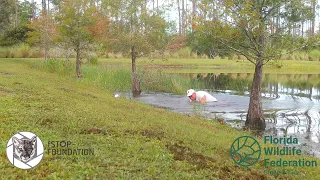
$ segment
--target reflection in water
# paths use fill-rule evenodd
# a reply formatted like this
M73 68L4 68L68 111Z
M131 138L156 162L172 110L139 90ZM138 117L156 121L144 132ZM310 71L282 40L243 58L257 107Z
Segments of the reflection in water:
M288 136L293 135L299 137L299 142L301 142L301 146L305 146L309 153L314 154L320 157L320 78L320 74L299 74L295 75L289 74L281 75L265 74L263 78L262 91L263 103L267 124L266 135ZM248 97L253 77L253 74L248 73L224 74L219 74L210 73L206 74L180 74L183 76L190 78L195 79L203 84L203 89L219 92L231 95L238 95ZM244 126L246 115L246 110L240 112L236 110L232 111L232 107L228 107L228 112L214 112L216 117L217 114L224 118L227 122L233 126L238 127Z
M263 105L265 112L265 116L267 123L267 128L264 135L293 136L298 137L301 148L312 154L315 153L319 158L320 156L320 101L316 100L310 101L308 98L302 97L298 99L294 99L289 95L279 93L279 98L263 98ZM235 95L231 93L214 92L210 92L213 96L217 98L219 102L214 102L205 104L195 103L194 102L190 103L186 95L177 95L166 93L143 92L140 97L134 99L159 108L162 108L189 115L196 114L204 117L208 119L215 119L222 118L230 125L241 128L244 124L249 101L249 96L245 95Z
M295 75L289 74L265 74L263 78L262 91L262 96L267 96L274 98L279 98L279 93L285 94L289 94L293 96L293 98L308 97L310 100L315 99L320 99L320 74L299 74ZM210 73L206 74L181 74L181 76L190 77L188 78L195 79L203 83L203 87L200 88L223 91L226 90L231 90L240 95L248 93L251 87L253 77L253 73L225 73L219 74Z
M316 156L320 158L320 75L274 75L268 74L263 76L262 93L262 101L265 114L265 118L267 123L267 128L264 133L265 135L284 136L293 136L299 139L299 147L306 152ZM204 105L197 103L190 103L186 95L177 95L166 93L143 92L141 96L134 99L158 107L189 115L195 112L200 115L208 119L213 119L222 118L230 125L240 128L244 126L247 111L249 103L249 91L252 81L253 75L249 73L241 74L216 74L210 73L208 74L181 74L181 76L192 79L199 87L189 87L199 90L205 90L209 92L218 99L218 102L208 103Z

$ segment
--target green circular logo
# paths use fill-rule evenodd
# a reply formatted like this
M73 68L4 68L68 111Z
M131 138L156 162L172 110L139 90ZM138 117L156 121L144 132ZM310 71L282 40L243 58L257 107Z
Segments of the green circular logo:
M253 138L249 136L242 136L238 138L232 143L230 150L230 155L234 162L239 165L242 166L246 167L251 166L256 163L259 159L261 154L261 148L258 142Z

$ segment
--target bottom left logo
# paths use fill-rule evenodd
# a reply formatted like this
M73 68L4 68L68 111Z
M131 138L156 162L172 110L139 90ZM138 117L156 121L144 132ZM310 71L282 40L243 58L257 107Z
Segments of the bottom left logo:
M18 132L18 133L11 137L8 142L6 152L7 152L7 156L10 162L16 167L22 169L29 169L34 167L38 164L39 164L43 156L44 152L44 147L42 142L38 136L30 132Z

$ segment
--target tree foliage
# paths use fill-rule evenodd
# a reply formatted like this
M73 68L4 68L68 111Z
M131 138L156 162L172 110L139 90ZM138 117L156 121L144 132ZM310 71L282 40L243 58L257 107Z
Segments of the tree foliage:
M79 0L68 0L63 2L62 3L62 11L58 14L57 14L56 18L58 22L57 28L59 35L58 33L57 41L66 42L71 46L75 48L79 47L82 49L86 47L88 43L93 41L93 37L90 32L88 28L89 26L93 25L93 21L91 17L94 12L94 7L90 5L90 1L86 0L85 1Z
M8 0L0 0L0 34L6 30L9 25L10 27L11 20L10 22L10 18L14 13L14 1Z
M200 20L198 31L206 36L210 36L218 43L223 45L225 49L230 49L237 53L245 56L250 61L254 63L257 60L264 60L268 61L272 59L277 59L286 52L289 52L303 46L308 46L309 39L301 39L290 36L288 36L288 32L299 22L312 18L312 14L311 7L307 5L302 1L295 1L275 0L271 1L257 0L253 1L237 0L225 0L223 6L225 7L226 13L220 13L211 14L208 10L206 19ZM271 19L275 17L282 17L281 23L275 26Z
M22 26L28 24L34 17L36 9L37 11L36 3L32 3L26 0L23 0L25 1L19 3L19 24Z
M43 45L46 38L48 41L52 41L56 38L57 34L56 29L56 25L51 17L43 13L42 14L42 15L33 20L28 26L30 28L34 30L29 32L28 33L28 37L27 42L32 45Z
M112 46L110 46L110 51L118 52L129 53L132 46L134 46L138 57L141 56L148 56L152 51L164 49L167 39L167 34L166 30L168 27L168 23L164 20L163 15L160 11L156 12L148 12L146 7L145 0L131 0L129 1L104 1L103 7L107 14L111 14L111 19L112 21L110 25L109 36L111 37L109 41Z
M284 54L292 52L306 47L312 45L318 41L310 37L305 39L292 36L288 37L288 32L292 30L299 22L312 18L312 7L307 4L303 1L297 0L288 1L284 0L269 0L271 1L259 0L248 1L246 0L226 0L217 2L208 1L203 1L202 12L200 16L197 31L206 36L210 37L216 42L226 49L231 50L235 53L245 56L251 62L255 65L255 71L251 89L250 98L246 124L249 128L264 130L266 125L263 115L263 111L261 99L261 90L263 66L271 60L278 59ZM277 24L274 24L273 17L281 17ZM219 11L216 7L224 7L224 12Z
M98 9L94 5L94 1L90 0L69 0L61 2L61 12L57 14L56 18L57 20L57 28L58 34L57 39L56 37L57 42L65 43L69 47L73 48L76 53L76 71L78 77L82 76L80 71L81 61L81 56L83 55L83 51L89 47L95 40L99 40L99 37L103 37L105 36L104 32L107 32L107 28L108 22L100 13Z
M32 31L33 30L26 26L19 26L19 27L7 29L4 33L3 36L0 36L0 46L12 46L21 43L25 42L25 41L27 38L27 33Z

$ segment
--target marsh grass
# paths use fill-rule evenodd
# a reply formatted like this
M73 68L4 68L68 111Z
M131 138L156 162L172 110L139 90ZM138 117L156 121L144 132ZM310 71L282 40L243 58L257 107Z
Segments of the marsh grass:
M201 116L202 118L202 114L205 110L206 112L206 107L202 104L198 103L194 103L193 106L192 111L193 115L200 118Z
M47 71L48 72L52 73L56 73L63 76L69 76L74 72L74 64L69 61L64 60L62 59L50 58L46 61L38 62L35 64L36 67L41 68Z
M165 92L177 94L185 94L186 90L191 88L198 88L203 87L202 83L194 79L190 79L184 78L178 75L172 75L164 73L160 71L140 71L139 73L140 85L143 91ZM111 91L121 91L125 92L130 91L131 87L131 73L130 69L109 68L101 66L83 66L84 81L88 83L92 83L97 86L104 89Z
M129 70L123 69L116 69L103 67L103 66L99 67L99 66L86 65L84 66L83 67L83 73L84 77L83 81L89 84L92 83L96 86L103 89L110 91L126 91L130 90L131 86L131 73Z
M151 91L160 92L168 92L176 94L185 94L187 89L193 88L198 89L200 89L204 87L204 83L195 79L186 78L176 74L169 74L159 71L151 72L153 71L148 71L141 74L142 78L142 87L147 90Z
M126 92L130 91L131 87L131 72L129 68L112 68L104 66L99 66L87 64L82 66L83 79L78 80L86 84L90 84L105 90L113 92L115 91L122 92ZM196 88L200 89L204 87L203 83L195 79L191 79L182 77L178 75L167 74L160 71L139 71L140 84L143 91L167 92L177 94L185 94L186 90L192 88ZM44 69L48 72L55 73L66 76L73 76L74 70L74 66L72 62L67 61L60 59L50 59L46 62L42 63L36 63L38 67Z
M8 47L0 47L0 58L34 58L38 58L42 57L42 54L40 49L38 48L31 48L29 45L25 44L21 44L17 45Z
M10 58L14 57L14 54L11 48L7 47L0 47L0 58Z

